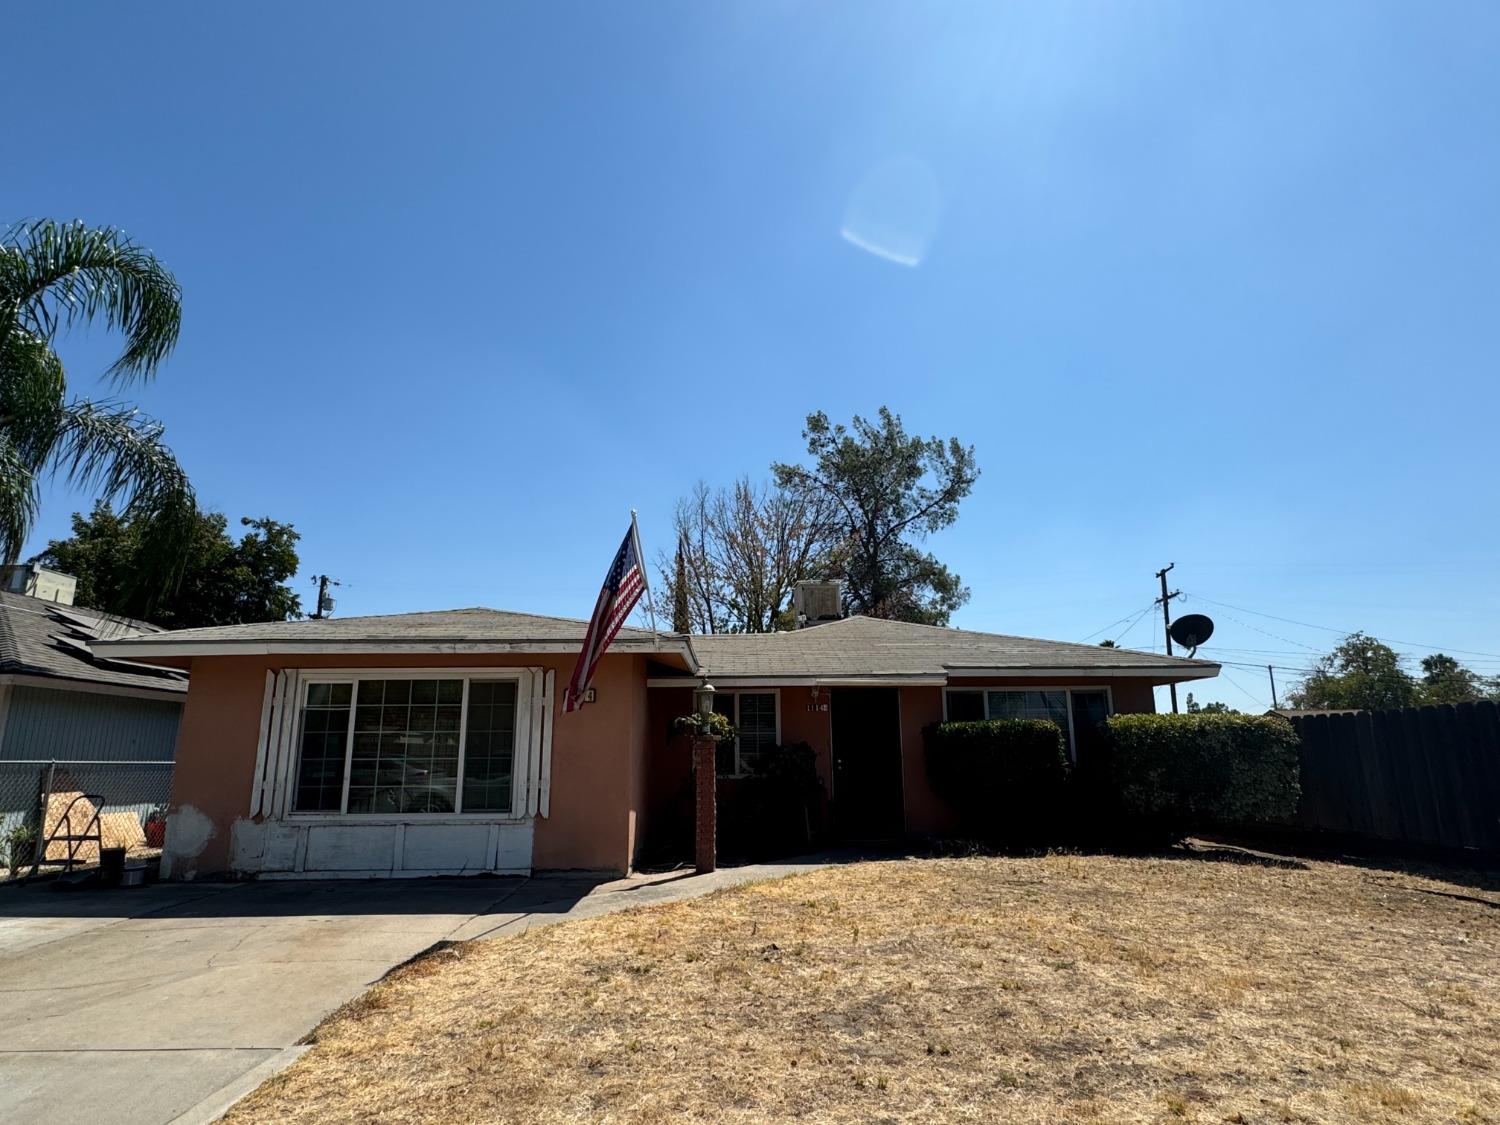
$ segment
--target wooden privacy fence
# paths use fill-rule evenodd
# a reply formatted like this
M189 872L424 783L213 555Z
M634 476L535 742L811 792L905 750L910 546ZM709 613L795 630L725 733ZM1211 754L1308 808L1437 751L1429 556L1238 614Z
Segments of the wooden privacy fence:
M1301 739L1302 795L1294 821L1297 826L1409 843L1500 850L1500 708L1490 702L1386 710L1288 715Z

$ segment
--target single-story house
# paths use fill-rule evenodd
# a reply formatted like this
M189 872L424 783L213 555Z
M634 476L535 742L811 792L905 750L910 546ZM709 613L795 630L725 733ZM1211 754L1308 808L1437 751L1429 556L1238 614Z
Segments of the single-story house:
M653 818L680 795L689 775L689 747L670 734L672 718L691 712L693 687L709 677L739 736L719 749L720 774L742 775L768 745L802 741L814 749L834 831L856 838L942 832L949 813L926 782L920 731L943 717L1043 716L1063 726L1074 754L1087 755L1095 724L1110 713L1154 710L1153 686L1216 676L1214 662L856 617L775 634L702 636L624 628L598 666L592 699L574 714L561 713L560 698L585 636L585 621L472 608L449 611L186 630L109 642L112 656L191 670L164 854L164 874L309 877L583 869L626 872L653 836Z

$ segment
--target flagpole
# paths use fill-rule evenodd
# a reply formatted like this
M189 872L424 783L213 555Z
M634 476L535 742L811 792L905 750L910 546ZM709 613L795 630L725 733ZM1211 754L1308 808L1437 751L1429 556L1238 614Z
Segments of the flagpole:
M648 572L648 565L641 547L639 536L636 510L631 508L631 532L636 556L639 562L644 589L645 598L653 636L657 637L658 631L656 617L654 610L654 600L651 593Z

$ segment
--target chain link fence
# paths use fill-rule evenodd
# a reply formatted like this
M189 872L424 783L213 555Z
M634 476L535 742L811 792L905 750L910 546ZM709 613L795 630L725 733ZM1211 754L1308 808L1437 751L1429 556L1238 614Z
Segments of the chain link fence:
M172 761L87 761L33 760L29 761L0 761L0 881L23 878L41 870L98 863L99 843L57 840L48 843L49 836L97 834L104 847L124 847L132 857L158 855L162 845L173 770Z

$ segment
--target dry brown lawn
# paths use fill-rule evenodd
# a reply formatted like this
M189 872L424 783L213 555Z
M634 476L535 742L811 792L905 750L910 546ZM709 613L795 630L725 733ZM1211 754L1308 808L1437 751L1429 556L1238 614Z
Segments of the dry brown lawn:
M305 1058L236 1107L229 1121L256 1121L676 1121L1479 1122L1500 1120L1500 893L1440 875L1316 863L1297 869L1197 858L1131 859L1061 855L1032 859L981 858L856 864L744 887L692 901L531 931L513 939L455 947L408 966L322 1026Z

